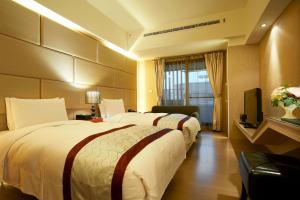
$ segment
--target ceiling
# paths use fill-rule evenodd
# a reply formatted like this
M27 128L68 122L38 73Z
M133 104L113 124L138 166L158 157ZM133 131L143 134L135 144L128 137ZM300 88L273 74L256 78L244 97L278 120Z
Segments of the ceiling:
M125 30L130 31L138 30L141 28L148 29L152 29L165 24L192 18L194 18L214 14L227 11L245 7L248 0L162 0L94 0L86 0L92 5L107 16L113 21Z
M291 0L68 0L62 1L34 0L62 16L77 24L88 33L92 36L109 42L117 47L135 54L141 59L152 59L158 57L189 54L225 49L229 46L251 44L259 42L264 35ZM183 30L144 37L145 33L167 30L206 22L212 20L219 20L220 23ZM267 27L261 28L261 23L266 23ZM68 5L72 2L72 6Z

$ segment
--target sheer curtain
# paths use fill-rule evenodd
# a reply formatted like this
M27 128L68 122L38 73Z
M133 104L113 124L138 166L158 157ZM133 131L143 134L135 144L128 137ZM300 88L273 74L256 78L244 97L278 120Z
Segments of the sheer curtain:
M214 97L214 101L213 120L213 130L220 131L221 131L221 127L222 105L222 81L223 75L224 61L223 56L224 58L223 52L213 52L211 53L205 54L205 58L206 66L208 71L209 79L211 84Z
M186 103L186 61L184 60L179 60L167 61L166 59L165 64L164 85L162 103L164 105L185 105Z
M153 62L155 62L155 68L156 82L157 100L157 105L160 105L162 103L163 91L164 86L165 68L165 60L163 59L157 59Z

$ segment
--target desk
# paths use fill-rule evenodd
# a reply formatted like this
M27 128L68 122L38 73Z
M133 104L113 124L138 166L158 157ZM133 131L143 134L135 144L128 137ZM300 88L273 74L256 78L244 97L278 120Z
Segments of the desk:
M276 118L266 118L262 123L257 129L248 128L244 128L244 126L240 124L238 120L235 120L234 122L236 126L247 138L251 143L266 144L275 145L273 144L279 143L277 142L281 140L278 138L287 137L300 143L300 126L287 122L280 120L282 119Z

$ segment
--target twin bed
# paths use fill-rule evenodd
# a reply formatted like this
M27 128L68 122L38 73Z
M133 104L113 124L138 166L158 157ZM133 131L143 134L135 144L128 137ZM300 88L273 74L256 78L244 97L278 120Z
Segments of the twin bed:
M105 121L115 123L131 123L139 125L157 126L157 127L174 129L182 131L186 148L187 152L191 146L194 142L196 138L197 134L200 130L199 122L196 118L187 116L182 114L178 114L156 113L137 113L120 113L109 118L105 119Z
M67 120L65 112L55 113L51 111L57 111L64 107L64 99L38 100L20 100L12 98L6 101L8 120L10 131L0 132L0 180L21 189L25 193L33 195L39 199L49 200L54 199L123 199L160 199L169 183L186 156L187 140L183 133L195 136L194 131L200 129L191 118L181 115L151 114L125 113L116 115L101 123L94 123L86 121ZM33 116L34 112L34 119L23 119L21 118ZM45 110L41 113L36 108Z

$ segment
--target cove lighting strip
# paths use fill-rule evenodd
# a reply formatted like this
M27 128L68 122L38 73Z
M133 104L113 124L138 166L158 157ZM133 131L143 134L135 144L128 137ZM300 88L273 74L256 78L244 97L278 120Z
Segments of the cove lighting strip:
M138 60L138 56L133 53L134 52L127 51L116 45L110 42L105 40L94 34L90 32L73 22L56 13L44 6L37 2L33 0L12 0L15 2L26 8L35 12L41 15L50 19L55 22L60 24L70 29L78 31L89 35L101 41L103 45L125 56L135 60Z

